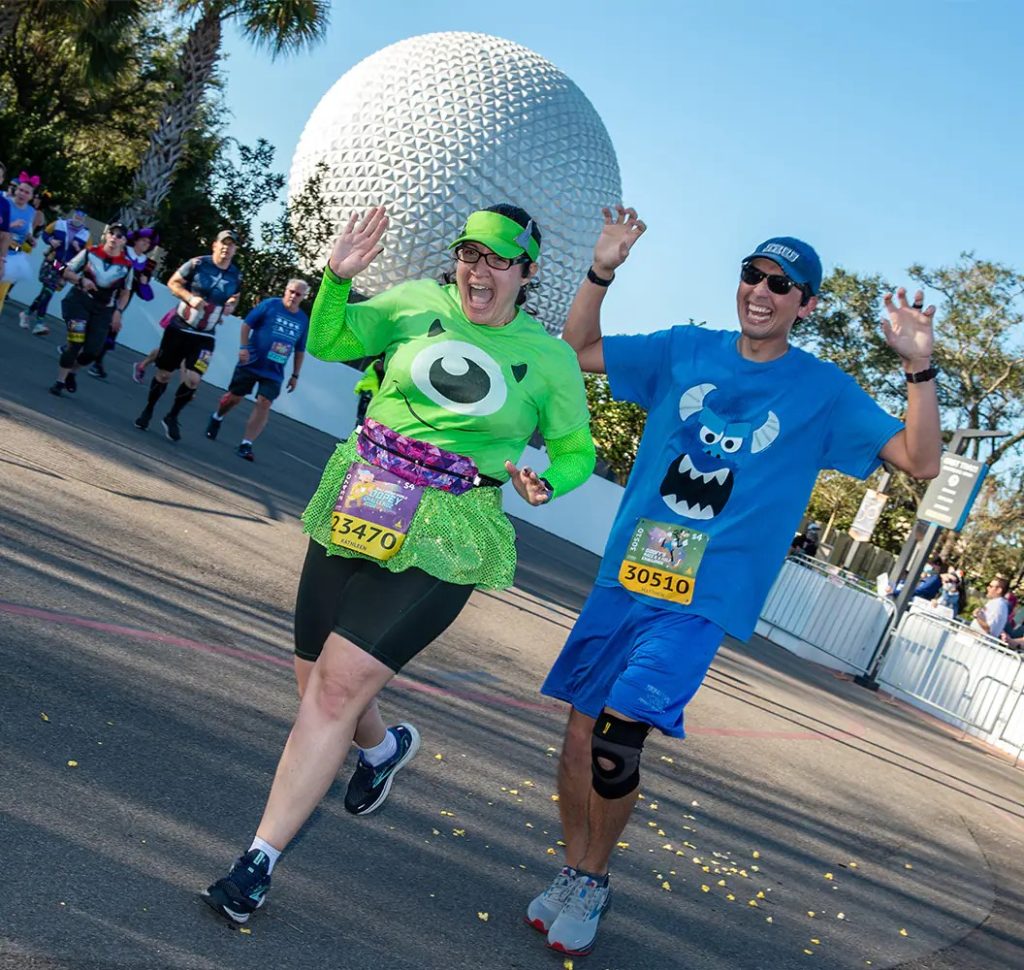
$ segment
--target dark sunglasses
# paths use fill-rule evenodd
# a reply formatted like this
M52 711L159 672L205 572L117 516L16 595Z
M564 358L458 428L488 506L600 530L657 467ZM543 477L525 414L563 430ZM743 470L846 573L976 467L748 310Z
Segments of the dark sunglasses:
M799 284L782 274L767 274L750 263L743 263L741 269L741 281L747 285L756 286L763 280L767 280L767 286L770 292L777 295L787 295L795 286L806 298L808 295L805 286Z
M482 257L490 268L501 271L509 269L512 265L530 261L529 256L521 256L515 259L509 259L494 253L484 253L474 247L466 245L460 245L454 249L454 257L461 262L468 264L476 264Z

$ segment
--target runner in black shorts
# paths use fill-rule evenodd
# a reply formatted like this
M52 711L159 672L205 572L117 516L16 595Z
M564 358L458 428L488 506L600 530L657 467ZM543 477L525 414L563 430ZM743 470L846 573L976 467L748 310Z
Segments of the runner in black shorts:
M157 372L151 383L147 404L134 423L141 430L148 429L156 403L164 393L172 376L184 362L185 370L171 409L161 422L168 438L175 442L181 439L178 416L194 395L207 369L215 347L214 330L226 314L230 314L237 302L241 283L241 273L232 261L237 250L237 240L233 230L222 230L212 245L212 255L191 258L175 272L167 283L168 289L180 300L175 316L165 330L156 361Z
M263 902L277 858L309 817L334 779L353 739L362 749L344 801L352 814L370 813L386 799L395 772L413 757L420 739L410 724L385 728L375 701L378 691L449 626L476 588L503 588L513 583L516 541L498 487L507 480L530 505L540 505L586 481L594 467L594 452L582 378L572 350L519 308L538 267L541 233L526 211L506 204L473 213L453 247L456 259L454 284L416 279L349 306L351 279L377 257L387 221L383 208L371 210L359 223L354 216L336 243L312 312L308 349L323 360L342 361L385 355L386 377L370 405L363 426L338 446L302 519L310 541L295 608L296 675L302 700L253 843L227 874L202 894L211 907L235 923L244 923ZM513 464L539 428L552 461L544 476Z
M258 385L259 389L256 404L247 422L243 438L236 452L243 459L254 461L252 444L265 428L273 401L279 396L284 378L284 367L288 360L292 359L292 372L288 382L289 394L296 388L304 358L309 320L299 307L309 291L309 285L302 279L288 280L283 297L264 300L249 312L241 328L239 357L226 394L221 397L217 410L211 415L205 434L211 441L218 436L224 416Z
M102 245L81 250L63 270L63 277L76 285L62 300L62 314L67 324L67 343L61 353L57 380L50 388L50 393L60 397L65 390L73 394L77 389L75 373L80 366L92 362L100 353L110 331L118 332L121 327L121 313L130 298L132 281L132 264L124 254L127 230L122 224L112 223L105 230Z

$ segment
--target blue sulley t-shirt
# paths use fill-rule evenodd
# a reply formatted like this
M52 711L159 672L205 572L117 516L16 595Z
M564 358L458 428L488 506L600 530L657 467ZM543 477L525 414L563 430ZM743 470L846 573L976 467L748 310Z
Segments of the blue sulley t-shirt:
M602 343L612 395L647 407L649 415L636 460L607 544L596 584L606 586L622 585L645 603L705 617L741 641L749 637L800 520L820 469L834 469L863 479L879 466L878 452L903 427L836 366L793 347L777 360L761 364L743 359L737 347L738 333L679 326L650 335L608 336Z
M262 301L246 315L245 321L252 331L248 342L249 362L244 369L257 376L282 381L284 377L284 366L294 351L305 352L309 322L308 316L302 311L291 312L286 309L281 298L269 298Z

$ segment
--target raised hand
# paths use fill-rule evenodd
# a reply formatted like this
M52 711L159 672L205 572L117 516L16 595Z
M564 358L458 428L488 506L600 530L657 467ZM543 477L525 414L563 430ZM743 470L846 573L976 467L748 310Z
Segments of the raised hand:
M380 241L388 225L388 220L384 206L377 206L367 211L360 220L358 213L353 213L348 222L336 240L329 261L330 269L341 279L351 279L366 268L383 250Z
M924 307L924 293L920 289L915 293L913 304L908 303L906 289L902 287L896 290L895 299L891 293L885 295L884 302L888 319L882 321L882 328L887 344L905 361L912 361L926 368L932 353L934 340L933 330L934 306Z
M509 474L513 486L519 495L530 504L536 506L546 504L551 498L551 492L532 469L528 467L518 468L510 461L505 461L505 467Z
M605 224L595 246L593 266L595 273L603 278L610 278L614 272L627 258L634 244L647 228L634 209L617 205L614 212L608 208L602 209Z

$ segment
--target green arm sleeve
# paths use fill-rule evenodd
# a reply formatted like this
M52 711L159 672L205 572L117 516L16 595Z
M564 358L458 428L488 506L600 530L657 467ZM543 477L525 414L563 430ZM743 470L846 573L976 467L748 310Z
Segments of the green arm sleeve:
M545 442L551 462L548 468L541 476L549 482L553 490L552 498L562 495L584 483L591 475L595 467L596 457L595 447L589 427L585 426L562 437L550 440Z
M368 355L362 343L346 321L347 303L352 280L342 280L327 266L310 317L310 325L307 340L307 350L317 358L327 361L345 361L357 359Z

